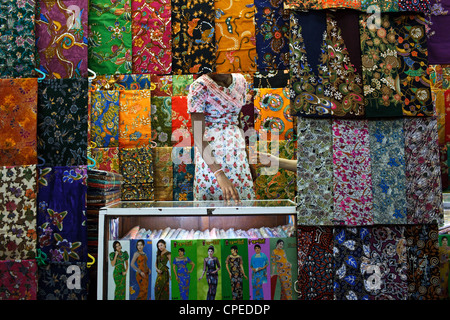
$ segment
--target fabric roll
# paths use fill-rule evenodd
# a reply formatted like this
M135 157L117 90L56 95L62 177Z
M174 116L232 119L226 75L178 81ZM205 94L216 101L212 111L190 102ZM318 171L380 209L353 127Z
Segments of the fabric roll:
M36 260L32 259L28 260L0 260L0 300L37 300L37 265Z
M30 259L36 257L36 238L37 192L37 174L36 165L30 165L26 166L0 167L0 212L2 213L0 219L0 260Z
M297 127L297 223L300 225L333 225L334 204L333 197L333 147L332 124L331 119L314 119L299 117Z
M38 86L38 115L37 120L38 124L37 128L38 146L37 148L38 156L44 160L44 165L49 166L68 166L87 165L88 119L88 83L87 79L71 78L73 79L45 79L40 82Z
M371 169L373 200L373 215L375 224L407 224L407 218L406 189L405 164L405 146L403 126L403 119L392 119L388 120L369 121L369 131L370 149Z
M87 173L87 166L56 166L54 167L40 167L39 172L39 191L37 197L38 204L37 221L38 249L45 253L49 261L66 261L83 262L87 261L87 238L86 215Z
M107 0L94 0L89 2L89 39L88 62L89 68L98 75L128 74L132 72L132 42L131 19L131 5L130 0L120 0L112 2Z
M333 136L333 185L334 207L334 223L338 225L360 226L373 224L373 200L370 151L368 124L367 120L343 120L335 119L332 124Z
M98 91L89 91L91 105L90 110L90 141L94 142L97 148L113 148L119 146L119 98L120 92L117 90L98 90Z
M37 164L37 136L38 84L37 79L28 78L30 79L0 79L0 112L1 116L0 127L0 165L5 166L26 165Z
M298 254L298 285L297 287L299 300L334 300L334 279L333 234L333 228L320 226L298 226L297 232Z
M88 0L62 0L58 1L38 0L37 3L36 30L36 36L37 64L39 69L46 74L46 79L75 78L88 78L87 66L88 54Z

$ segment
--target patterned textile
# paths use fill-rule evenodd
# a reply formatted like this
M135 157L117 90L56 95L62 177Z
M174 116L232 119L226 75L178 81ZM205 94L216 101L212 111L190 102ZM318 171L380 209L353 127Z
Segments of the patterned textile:
M331 119L314 119L299 117L297 127L297 203L297 223L309 225L333 225L334 206L333 193L333 145L332 126Z
M322 0L284 0L284 5L285 9L303 10L314 9L318 10L322 9Z
M333 251L335 268L334 283L334 296L335 300L369 300L369 292L364 284L365 278L363 274L365 261L369 261L370 257L367 249L369 246L371 235L368 228L362 227L337 227L333 229L334 245Z
M155 147L153 156L155 160L154 163L154 177L155 199L157 201L173 201L173 174L172 151L172 147Z
M398 0L399 11L402 12L402 11L415 12L422 12L428 14L429 14L431 9L430 6L430 0Z
M194 147L174 147L172 150L173 176L173 201L193 201L193 187L195 170L194 155Z
M254 106L258 113L255 119L255 128L262 140L288 140L293 138L294 131L293 124L293 118L290 114L290 101L288 88L276 88L272 89L260 88L255 90L256 94L254 98Z
M37 267L36 260L0 260L0 300L37 300Z
M361 8L361 0L322 0L322 8L325 9L334 9L338 8L345 9L353 9L360 10Z
M38 281L37 300L87 300L87 292L89 280L88 270L85 262L50 262L49 264L42 266L38 266Z
M91 152L91 156L96 162L95 168L99 170L103 170L109 172L120 173L119 160L119 147L114 147L112 148L92 148L90 152Z
M375 224L407 224L405 172L405 147L403 127L403 120L390 119L379 121L369 121L369 130L370 150L373 202L373 215Z
M282 70L289 69L289 12L283 8L283 1L278 0L274 1L268 0L257 0L255 3L255 33L256 37L257 65L258 70Z
M447 31L449 27L449 21L448 16L450 7L450 3L448 1L436 0L430 0L431 12L427 17L429 21L428 26L429 30L427 30L428 60L430 65L442 65L450 63L450 33Z
M37 184L37 173L35 164L27 166L0 167L0 260L29 259L35 257L36 245L36 216L37 206L36 202Z
M172 98L167 96L158 97L152 96L151 99L151 112L152 116L151 121L152 137L152 141L155 141L158 147L168 147L172 145L172 140L171 142L172 134Z
M88 0L63 0L57 1L37 0L36 29L37 64L40 70L45 73L47 79L60 78L87 78L88 42Z
M368 123L366 120L343 120L335 119L332 126L333 134L333 183L335 224L348 225L367 225L373 223L373 201L370 152L369 140Z
M189 92L189 88L190 84L194 81L194 75L190 74L192 75L173 75L172 79L173 83L173 96L187 96Z
M115 1L103 0L91 0L89 3L89 43L88 62L89 68L99 75L110 74L126 74L132 72L132 43L131 20L131 11L130 0L119 0Z
M172 138L173 146L182 147L193 146L194 142L191 130L192 126L190 114L188 112L188 101L187 96L172 96Z
M295 173L287 170L276 167L265 168L264 166L257 169L256 178L254 182L256 199L289 199L293 201L295 200L296 190L296 182ZM266 153L273 154L281 158L290 159L295 159L296 151L295 144L293 141L286 140L282 141L259 141L258 146L258 151Z
M37 128L37 98L38 86L37 79L0 79L0 165L4 165L8 166L37 164L37 138L36 134Z
M119 97L119 148L129 148L150 145L152 136L151 127L151 90L121 90Z
M405 145L406 190L407 212L407 220L409 224L430 223L443 223L443 211L439 157L437 130L437 122L435 118L429 117L419 117L417 118L404 118Z
M289 70L269 70L267 71L261 70L254 73L253 78L254 88L282 88L289 87Z
M167 0L154 1L134 0L131 1L132 13L132 52L133 58L132 69L133 73L170 74L172 65L172 55L171 38L172 34L171 25L171 2Z
M218 0L214 2L216 11L215 20L215 38L217 46L216 71L219 73L244 72L254 72L257 68L256 64L257 54L255 36L256 35L254 20L255 10L253 0L236 1Z
M397 53L399 60L399 67L398 71L400 90L402 95L403 109L404 116L431 116L435 114L431 97L430 84L430 78L427 71L428 63L428 58L426 28L427 23L424 17L416 14L404 14L395 18L392 25L395 31L397 39Z
M407 280L408 274L407 245L404 232L405 226L377 226L370 229L371 234L369 247L370 257L362 265L363 275L365 275L365 287L369 293L370 300L406 300L408 297L408 284Z
M54 79L44 80L39 84L38 99L38 127L37 131L38 139L38 156L42 157L45 161L45 166L74 166L87 164L88 107L88 83L87 79Z
M173 95L173 80L174 76L168 75L152 75L150 76L151 82L151 93L152 97L156 96L160 97L164 96L164 97Z
M312 227L300 226L297 228L298 234L297 239L298 247L298 300L333 300L334 296L333 278L334 276L333 239L333 228L329 227L311 226Z
M119 91L115 90L100 90L96 91L89 91L91 104L90 113L90 141L94 142L97 148L118 147L119 143Z
M34 21L35 17L35 0L30 1L2 1L0 5L0 78L30 78L35 76L35 25Z
M408 225L405 229L405 237L407 242L408 272L408 300L435 300L439 299L440 291L440 277L438 243L438 226L435 224L420 224L416 225Z
M403 115L403 107L402 94L396 84L396 79L399 75L400 62L396 45L398 39L394 28L395 24L392 14L382 13L380 17L381 21L379 27L374 21L370 14L360 14L360 34L362 58L362 67L365 103L365 111L366 117L391 117Z
M398 12L399 10L399 2L397 1L385 0L362 0L361 3L361 10L373 13L376 12Z
M37 196L38 204L37 224L38 226L38 249L45 253L50 261L87 261L87 235L86 218L87 166L64 166L58 167L41 167L39 174L39 191Z
M172 74L201 74L215 71L215 56L216 48L214 18L214 0L201 1L174 0L171 2L172 8Z

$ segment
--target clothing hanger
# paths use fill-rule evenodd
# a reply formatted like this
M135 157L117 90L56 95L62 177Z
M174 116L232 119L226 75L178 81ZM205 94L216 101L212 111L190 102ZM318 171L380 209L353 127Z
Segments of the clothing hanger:
M42 77L38 78L38 82L40 82L46 78L46 74L40 70L36 68L35 67L35 71L36 71L42 75Z
M90 268L94 263L95 265L95 259L92 255L88 253L88 257L90 257L92 261L91 262L87 262L87 268Z

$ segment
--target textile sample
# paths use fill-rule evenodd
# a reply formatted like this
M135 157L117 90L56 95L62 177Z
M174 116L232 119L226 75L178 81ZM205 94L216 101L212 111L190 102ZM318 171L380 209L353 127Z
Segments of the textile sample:
M96 162L95 168L99 170L103 170L109 172L120 173L119 160L119 147L114 147L112 148L91 148L91 156Z
M38 86L37 79L0 79L0 165L5 166L26 165L37 164L37 100Z
M191 118L188 112L187 96L172 96L172 142L174 147L184 147L193 146L194 142L191 130L192 126Z
M87 164L88 118L88 79L76 78L71 79L45 79L40 82L38 86L38 115L37 119L38 125L37 131L38 143L37 149L38 155L45 161L44 166L74 166Z
M33 260L0 260L0 300L37 300L37 267L36 260L32 259Z
M427 17L429 21L427 33L428 39L427 38L428 50L428 60L430 65L444 65L450 63L450 35L447 31L449 26L448 17L450 7L450 3L448 1L436 0L430 0L431 12Z
M94 142L96 147L101 148L109 148L118 147L119 143L119 90L98 90L98 91L89 91L91 104L90 113L90 141Z
M172 140L171 142L172 134L172 98L167 96L151 96L151 111L152 117L151 119L152 141L154 141L158 147L168 147L172 145Z
M189 92L189 86L194 80L194 75L190 74L192 75L173 75L172 79L173 83L173 96L187 96Z
M172 147L155 147L154 150L154 157L155 161L154 168L154 175L155 201L173 201L173 174L172 151Z
M36 226L37 204L36 198L37 190L37 176L36 165L30 165L26 166L0 167L0 260L30 259L35 257L36 253Z
M168 97L174 95L173 92L174 83L173 79L175 79L175 76L167 75L151 75L151 93L152 97ZM184 76L179 76L182 77Z
M173 147L172 152L173 174L173 201L193 201L193 189L195 169L194 156L194 147Z
M88 42L88 0L77 1L71 0L50 1L44 0L38 0L37 6L36 23L36 43L37 55L36 60L40 70L45 73L47 79L62 78L87 78Z
M39 183L37 220L38 232L38 249L45 253L50 261L87 261L87 235L86 218L87 166L62 166L58 167L40 167L38 182Z

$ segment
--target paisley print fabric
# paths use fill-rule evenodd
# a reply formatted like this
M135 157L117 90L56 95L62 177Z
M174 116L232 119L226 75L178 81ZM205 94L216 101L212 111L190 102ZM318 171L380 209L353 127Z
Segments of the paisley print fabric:
M172 69L172 50L171 46L172 42L171 17L171 3L167 0L156 1L131 0L132 12L132 54L133 52L132 72L136 74L150 73L151 74L170 74Z
M211 0L205 1L199 1L175 0L171 2L172 10L172 73L177 75L184 74L202 74L216 71L215 67L216 49L214 15L215 2Z
M36 47L35 22L35 0L29 1L3 1L0 5L0 24L1 28L0 49L0 78L31 78L35 77L35 51Z
M87 79L81 79L74 78L70 79L54 79L44 80L39 84L38 99L39 103L37 120L38 124L37 130L38 142L38 155L45 160L44 164L47 166L74 166L87 164L88 118L88 84Z
M119 148L129 148L150 145L152 136L151 129L151 90L121 90L119 97Z
M373 198L373 209L374 223L379 224L403 224L407 223L405 172L405 146L403 126L403 120L389 119L391 120L374 121L369 121L369 130L371 169Z
M434 224L418 224L416 225L408 225L405 229L405 236L407 243L408 270L408 300L435 300L439 299L440 291L440 278L439 263L438 240L438 225Z
M98 91L89 91L90 97L90 140L95 143L96 147L101 148L110 148L119 146L119 90L98 90Z
M363 274L364 268L364 263L370 259L369 247L371 235L369 229L364 227L335 227L333 231L334 241L334 246L333 250L335 270L334 281L334 296L335 300L369 300L369 293L365 285L365 278Z
M297 127L297 223L301 225L329 225L333 224L334 201L333 200L333 140L331 119L314 119L299 117Z
M298 226L297 232L298 252L298 286L297 288L299 300L334 300L334 260L333 251L334 245L333 228L329 227L315 226L308 227L306 226Z
M81 1L67 0L57 1L37 0L36 29L37 64L40 70L46 74L46 78L87 78L88 42L88 0L82 0Z
M38 86L37 79L0 79L0 165L7 166L37 164L37 98Z
M248 72L254 72L257 68L256 64L257 54L256 47L254 17L255 13L254 2L250 0L236 1L218 0L214 2L215 8L215 36L214 34L217 46L216 69L217 73Z
M38 204L37 219L38 249L45 253L50 261L87 261L87 233L86 218L87 166L56 166L54 167L40 167L39 172L39 191L37 197Z
M89 68L99 75L127 74L132 72L132 42L131 19L131 9L130 0L120 0L112 2L105 0L94 0L89 2L89 41L88 60Z
M35 164L27 166L0 167L0 260L31 259L35 257L36 251L36 221L37 203L36 199L37 191L37 173Z
M257 66L258 70L282 70L289 69L289 11L283 8L283 1L257 0L255 3L255 30L257 58Z
M404 118L405 145L406 190L407 212L407 219L409 224L428 223L442 223L443 219L443 214L441 184L437 130L437 122L435 118L431 117L420 117L416 118Z
M407 300L408 296L408 284L407 280L408 276L407 244L405 236L405 226L377 226L370 228L371 237L370 235L369 246L370 257L362 264L362 271L365 278L365 286L369 294L370 300Z
M348 225L368 225L373 223L373 200L370 149L369 142L368 122L365 120L343 120L335 119L332 126L333 134L333 190L334 202L335 224Z
M37 267L36 260L32 259L28 260L0 260L0 300L37 300Z

